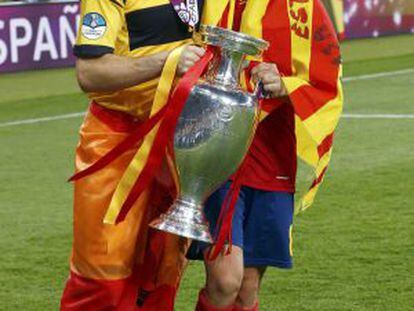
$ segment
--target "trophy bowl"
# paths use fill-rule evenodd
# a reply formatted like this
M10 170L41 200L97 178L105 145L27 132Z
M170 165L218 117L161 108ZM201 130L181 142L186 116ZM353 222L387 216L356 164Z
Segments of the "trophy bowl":
M213 26L201 25L199 32L195 34L195 41L201 44L209 46L213 49L213 58L206 71L191 91L175 129L174 142L175 163L179 179L179 193L178 197L168 211L150 224L154 228L188 238L212 243L212 238L203 211L203 204L210 194L229 178L237 169L244 157L250 145L255 129L258 110L258 100L256 95L248 92L241 87L240 80L243 64L247 55L252 56L259 56L268 46L267 42L244 34Z

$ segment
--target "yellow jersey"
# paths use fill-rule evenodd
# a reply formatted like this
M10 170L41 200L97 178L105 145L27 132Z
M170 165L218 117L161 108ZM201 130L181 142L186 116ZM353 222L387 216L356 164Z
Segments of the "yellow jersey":
M190 41L192 36L191 30L179 17L169 0L81 0L81 20L74 49L75 56L79 58L96 58L108 53L122 56L139 57L147 56L164 51L170 51ZM139 118L146 118L150 111L159 79L154 79L133 87L114 92L88 93L90 99L107 108L128 113ZM199 12L202 12L203 0L198 0Z

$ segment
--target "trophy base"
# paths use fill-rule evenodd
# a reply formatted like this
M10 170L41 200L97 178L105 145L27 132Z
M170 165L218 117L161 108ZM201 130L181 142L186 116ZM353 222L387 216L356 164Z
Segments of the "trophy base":
M197 204L181 200L176 200L171 208L164 214L154 221L150 223L150 227L163 231L192 239L211 243L213 241L209 229L208 225L204 219L201 206L197 206Z

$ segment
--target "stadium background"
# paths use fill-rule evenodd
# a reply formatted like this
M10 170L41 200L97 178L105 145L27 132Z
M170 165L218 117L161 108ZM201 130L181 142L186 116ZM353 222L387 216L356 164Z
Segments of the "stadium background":
M414 159L414 109L412 101L414 93L414 0L323 0L341 39L344 62L344 82L346 95L345 112L338 131L334 158L325 184L313 208L295 220L295 269L290 272L271 270L265 280L261 299L264 310L412 310L414 303L413 257L414 253ZM71 233L71 187L64 182L72 170L73 149L77 139L77 133L87 101L76 85L71 50L78 18L77 2L0 3L0 303L0 310L56 310L68 268ZM192 310L198 289L203 284L203 267L193 262L189 267L179 295L177 310Z

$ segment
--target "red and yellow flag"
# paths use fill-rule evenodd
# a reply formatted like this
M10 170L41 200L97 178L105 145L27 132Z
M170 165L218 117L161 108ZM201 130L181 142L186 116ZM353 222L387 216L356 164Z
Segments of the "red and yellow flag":
M260 1L247 1L242 17L240 31L255 37L264 39L270 43L270 47L258 61L276 63L281 74L284 85L287 89L290 100L294 107L298 158L304 162L313 173L313 180L305 193L296 205L296 213L302 211L311 206L325 175L332 153L333 134L339 120L342 109L341 62L339 46L334 28L320 0L262 0ZM222 206L224 213L220 220L221 226L211 258L215 258L220 252L230 233L233 208L238 195L239 182L235 176L234 187L230 189L229 198ZM230 2L225 11L225 16L220 25L231 29L234 13L234 0ZM261 117L262 121L275 108L279 106L278 99L263 102ZM217 24L217 15L207 13L202 21L207 24ZM209 2L207 8L216 6L216 10L224 8L222 3L213 4ZM242 166L237 175L243 174Z
M314 175L314 179L308 191L297 206L297 212L304 210L312 204L326 172L331 156L334 131L337 125L342 111L343 97L341 82L341 61L339 45L333 26L320 0L265 0L248 2L243 18L241 31L266 40L270 42L270 47L263 56L263 61L276 63L283 76L282 80L288 91L289 97L295 109L295 116L298 158L312 168ZM272 109L272 105L265 105L263 119Z

